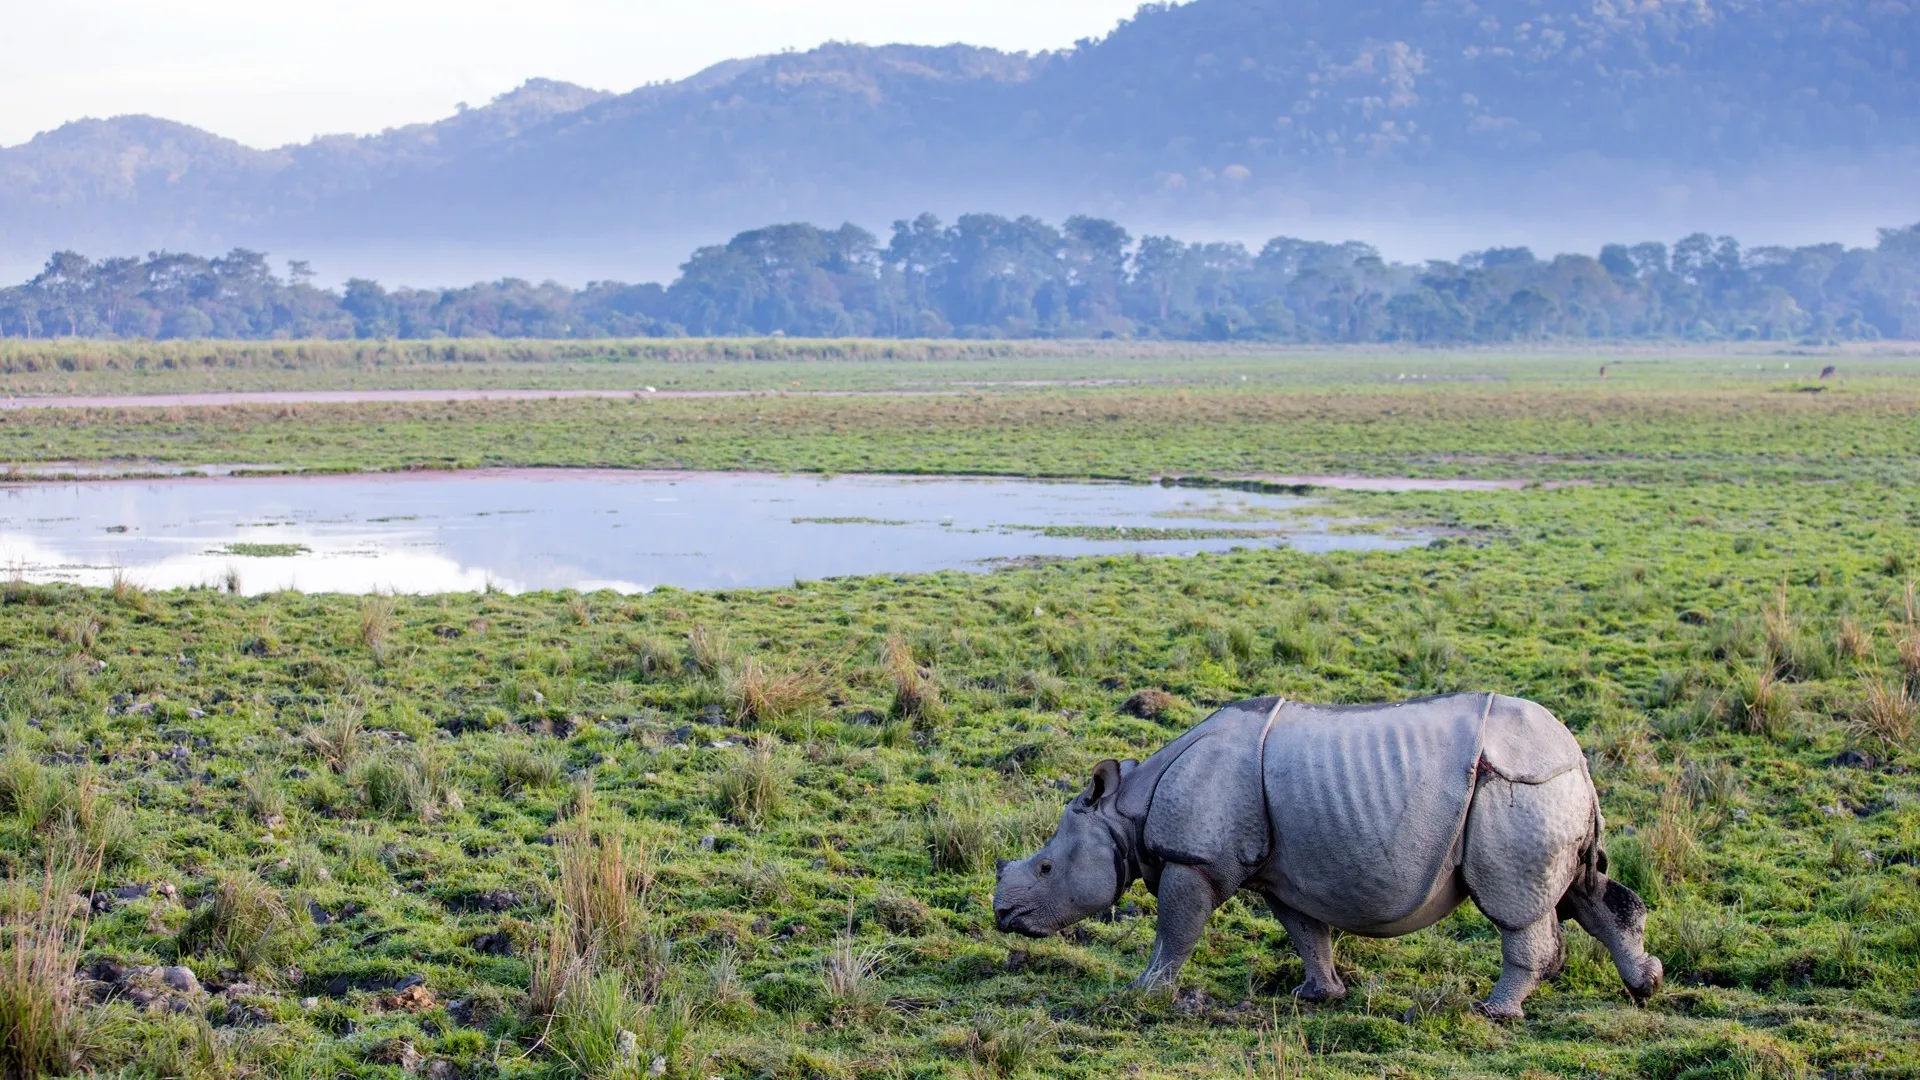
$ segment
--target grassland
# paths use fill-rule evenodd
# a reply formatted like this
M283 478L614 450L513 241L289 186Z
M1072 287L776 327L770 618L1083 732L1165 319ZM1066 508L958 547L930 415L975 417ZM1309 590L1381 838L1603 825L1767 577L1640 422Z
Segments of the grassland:
M1132 342L745 340L741 339L591 342L485 341L437 342L165 342L19 341L0 341L0 393L17 396L291 390L482 388L521 389L829 391L1015 389L1022 385L1090 382L1143 386L1366 387L1389 383L1565 384L1596 381L1602 364L1613 386L1742 386L1811 378L1830 363L1850 382L1911 374L1920 351L1908 342L1811 349L1762 343L1722 346L1493 347L1451 351L1369 348L1289 349L1230 344Z
M899 1077L1920 1076L1920 792L1914 699L1920 694L1919 386L1898 364L1802 394L1777 373L1679 366L1598 380L1521 357L1503 382L1334 375L1265 384L1031 389L944 397L13 414L0 423L0 459L268 460L307 467L569 464L1103 474L1342 472L1502 475L1598 482L1525 491L1339 494L1342 510L1445 527L1448 543L1414 551L1310 555L1271 549L1186 559L1093 558L991 573L845 580L750 592L350 598L11 585L0 591L0 847L11 927L0 984L5 1057L130 1076ZM1151 941L1153 899L1137 886L1111 918L1035 944L990 929L991 859L1034 845L1097 759L1149 752L1217 703L1255 694L1356 702L1470 686L1532 696L1566 719L1590 753L1618 874L1653 901L1652 948L1668 961L1669 991L1634 1010L1598 951L1576 933L1567 973L1531 1000L1526 1022L1495 1026L1466 1007L1498 974L1498 936L1471 908L1404 940L1341 939L1348 1002L1296 1009L1283 994L1301 975L1277 924L1240 899L1222 909L1177 996L1124 994ZM1121 709L1145 688L1173 695L1155 717ZM191 968L197 990L166 989L160 967Z

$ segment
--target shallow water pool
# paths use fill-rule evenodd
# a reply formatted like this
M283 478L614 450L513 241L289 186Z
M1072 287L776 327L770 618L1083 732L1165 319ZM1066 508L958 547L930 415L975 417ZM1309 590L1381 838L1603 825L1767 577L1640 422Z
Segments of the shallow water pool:
M661 585L697 588L781 585L836 576L989 569L1012 560L1111 553L1179 554L1281 544L1307 550L1400 548L1424 542L1422 536L1337 532L1303 497L1150 485L996 479L546 470L486 470L464 473L198 478L0 485L0 564L26 580L108 585L117 573L149 588L231 586L249 594L285 589L324 592L610 589L633 593Z

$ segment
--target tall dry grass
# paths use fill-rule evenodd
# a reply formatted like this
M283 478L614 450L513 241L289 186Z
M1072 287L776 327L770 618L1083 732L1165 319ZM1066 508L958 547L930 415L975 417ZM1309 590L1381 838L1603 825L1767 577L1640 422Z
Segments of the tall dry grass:
M722 670L723 690L730 712L742 724L777 725L807 717L826 703L826 693L818 676L806 671L780 671L769 668L755 658L749 657L737 667Z
M939 689L930 669L924 668L917 663L911 650L903 640L896 636L887 638L882 647L882 662L893 690L890 712L893 717L909 721L917 728L930 727L944 717L945 712Z
M1900 750L1913 746L1920 723L1920 704L1898 683L1868 683L1848 722L1848 734L1856 744L1876 746L1884 750Z
M37 890L21 882L10 883L4 895L4 926L0 926L0 1074L11 1079L90 1073L110 1034L104 1018L83 1008L76 972L83 952L88 923L84 906L76 929L72 896L89 889L97 864L88 856L75 856L62 863L49 856Z

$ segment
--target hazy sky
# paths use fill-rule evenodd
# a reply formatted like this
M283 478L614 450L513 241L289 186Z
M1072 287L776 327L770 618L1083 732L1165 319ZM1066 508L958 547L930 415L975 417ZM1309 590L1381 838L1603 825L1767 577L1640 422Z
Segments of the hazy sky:
M1053 49L1106 31L1138 7L1138 0L519 0L337 0L319 4L271 0L5 0L4 37L12 43L0 68L0 146L13 145L74 118L144 112L182 121L261 147L303 140L320 133L366 132L450 114L459 101L477 105L535 75L617 91L688 75L718 60L839 41L943 44L958 41L1015 50Z

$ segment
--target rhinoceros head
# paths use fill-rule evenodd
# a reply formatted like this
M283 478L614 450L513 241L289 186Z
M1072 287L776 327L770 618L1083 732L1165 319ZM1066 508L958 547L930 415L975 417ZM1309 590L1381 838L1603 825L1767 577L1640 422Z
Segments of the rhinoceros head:
M1111 906L1132 878L1131 825L1115 809L1115 796L1125 773L1135 765L1110 759L1097 764L1088 787L1070 802L1054 835L1041 850L1024 860L999 862L994 907L997 928L1033 937L1048 936Z

